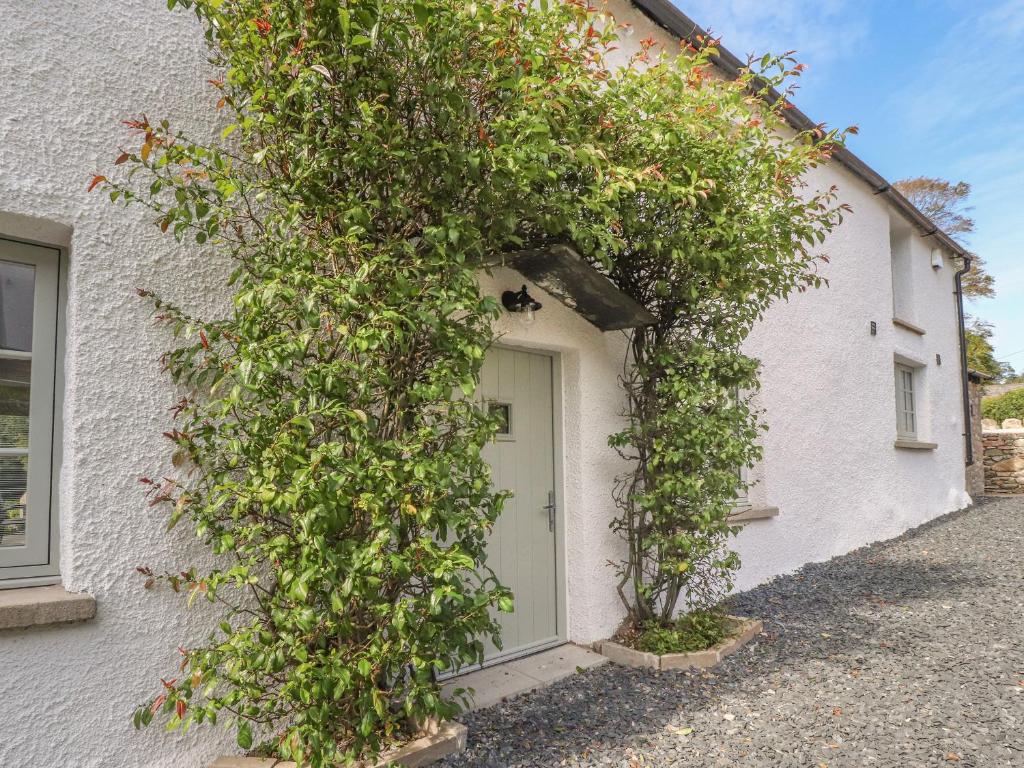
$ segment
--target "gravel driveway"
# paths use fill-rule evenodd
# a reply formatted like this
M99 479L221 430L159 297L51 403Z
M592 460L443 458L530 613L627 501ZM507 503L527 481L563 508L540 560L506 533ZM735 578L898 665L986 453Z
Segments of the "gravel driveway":
M956 766L1024 766L1024 497L988 500L971 509L942 518L900 537L803 570L734 597L732 612L764 619L765 634L710 673L648 672L607 665L581 673L554 686L464 717L470 731L468 752L444 762L443 766L614 766L618 768L649 766Z

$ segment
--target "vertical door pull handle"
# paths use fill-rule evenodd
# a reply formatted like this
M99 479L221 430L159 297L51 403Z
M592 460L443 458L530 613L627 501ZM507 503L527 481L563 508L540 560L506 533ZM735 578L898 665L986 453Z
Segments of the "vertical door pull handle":
M555 495L553 490L548 491L548 504L541 507L548 512L549 531L555 531L555 514L556 510Z

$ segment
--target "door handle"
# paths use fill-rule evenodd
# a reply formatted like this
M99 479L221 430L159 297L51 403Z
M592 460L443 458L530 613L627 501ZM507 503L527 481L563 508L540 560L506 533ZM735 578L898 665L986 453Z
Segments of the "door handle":
M553 490L548 492L548 504L541 507L548 512L549 531L553 532L555 529L555 514L556 510L555 495Z

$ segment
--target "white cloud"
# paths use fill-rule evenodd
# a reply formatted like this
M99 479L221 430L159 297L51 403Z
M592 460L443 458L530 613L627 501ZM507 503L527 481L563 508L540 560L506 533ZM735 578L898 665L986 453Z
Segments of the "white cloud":
M1019 0L1009 0L978 17L986 33L986 38L993 37L1019 41L1024 35L1024 3ZM987 40L983 39L979 43L984 44Z
M933 54L908 63L902 74L904 84L885 103L893 121L935 153L935 167L914 169L927 175L944 174L952 179L972 182L972 202L978 232L971 238L971 246L986 258L989 270L996 280L996 298L977 302L976 314L995 323L994 343L999 356L1024 347L1024 314L1021 310L1024 293L1024 239L1017 225L1024 202L1024 135L1018 129L1024 101L1024 66L1019 53L1024 49L1024 0L1002 0L971 9L934 45ZM1024 363L1024 355L1011 360L1019 369Z
M868 32L868 24L862 15L855 12L859 5L851 0L775 0L769 3L762 0L674 0L680 9L705 29L710 27L716 36L722 36L722 44L742 59L748 54L780 53L795 49L797 58L813 68L826 68L833 62L855 53Z
M1004 0L978 13L964 15L935 46L935 55L915 62L904 72L905 84L889 100L889 108L898 109L905 115L909 129L924 135L944 123L953 122L984 129L984 121L1003 115L1024 100L1024 85L1020 78L1019 53L1024 44L1024 0ZM962 150L980 149L976 129L962 134Z

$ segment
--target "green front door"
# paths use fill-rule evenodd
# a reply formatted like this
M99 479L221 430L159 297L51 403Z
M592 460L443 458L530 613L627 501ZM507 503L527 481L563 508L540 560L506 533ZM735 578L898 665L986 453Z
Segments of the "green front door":
M490 352L482 371L480 393L490 408L499 410L505 416L505 426L483 453L492 468L495 487L513 492L494 528L488 544L488 563L502 583L514 592L515 610L510 614L499 614L503 640L503 649L488 648L488 662L520 655L558 643L560 637L556 534L558 509L556 494L554 450L554 359L549 355L495 347Z

